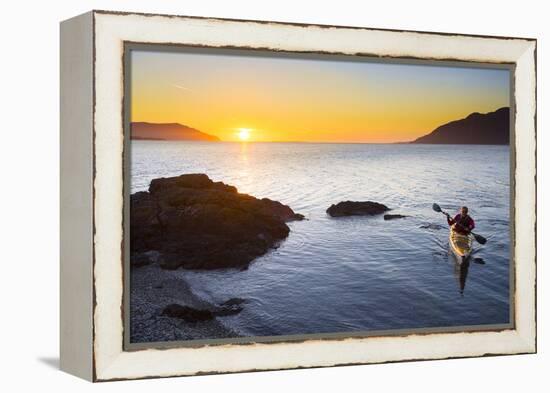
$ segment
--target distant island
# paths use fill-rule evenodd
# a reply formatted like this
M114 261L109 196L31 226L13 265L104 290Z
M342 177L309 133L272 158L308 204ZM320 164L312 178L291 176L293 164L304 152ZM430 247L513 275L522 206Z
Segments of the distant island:
M465 118L447 123L437 128L430 133L415 140L409 143L424 144L483 144L506 145L510 143L510 129L509 125L510 117L510 107L504 107L492 112L481 114L476 112L471 114Z
M220 140L218 137L204 133L196 129L177 123L160 123L138 122L130 122L131 135L131 139L136 140L145 140L192 141L210 141L215 142Z

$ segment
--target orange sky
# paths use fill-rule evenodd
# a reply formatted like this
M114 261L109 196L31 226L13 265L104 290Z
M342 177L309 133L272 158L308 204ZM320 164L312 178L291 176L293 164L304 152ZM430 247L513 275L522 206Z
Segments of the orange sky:
M216 54L132 51L131 121L164 122L178 122L219 137L225 141L239 141L239 128L250 129L250 141L361 142L384 142L407 141L430 132L443 123L467 116L471 112L487 112L509 105L509 74L508 70L369 63L365 62Z

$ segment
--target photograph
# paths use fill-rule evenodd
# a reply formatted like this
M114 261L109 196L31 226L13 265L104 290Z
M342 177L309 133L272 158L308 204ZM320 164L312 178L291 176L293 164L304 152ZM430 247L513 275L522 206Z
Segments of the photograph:
M166 343L220 339L245 341L403 334L429 332L500 330L513 327L511 223L511 108L513 104L512 71L510 65L458 62L381 59L357 56L319 55L229 49L174 47L135 44L125 51L125 99L127 219L129 287L127 293L129 344Z

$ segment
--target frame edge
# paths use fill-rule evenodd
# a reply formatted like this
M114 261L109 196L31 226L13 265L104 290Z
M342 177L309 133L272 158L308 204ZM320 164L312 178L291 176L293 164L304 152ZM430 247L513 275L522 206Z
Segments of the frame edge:
M92 108L93 98L93 11L60 22L60 301L60 369L66 372L89 381L94 380L93 363L93 332L92 307L93 279L92 272L93 250L93 148L92 144L93 118Z
M105 355L109 356L102 356L106 362L100 366L98 377L99 381L130 379L171 376L194 375L201 375L209 372L200 371L188 374L179 372L173 373L156 373L144 374L137 376L130 374L123 368L130 362L134 361L134 357L130 354L122 352L117 354L111 353ZM528 353L532 353L536 352L536 326L534 331L529 329L527 331L522 329L522 335L516 334L513 335L514 342L517 346L514 350L515 352L489 352L476 355L458 355L455 357L489 356ZM209 373L227 373L232 372L255 371L253 370L244 368L239 371L215 371ZM409 360L418 360L445 359L450 357L432 357L425 359L415 358ZM384 363L392 361L367 361L354 364ZM160 354L153 351L148 354L152 357L156 357ZM520 44L529 46L531 40L526 40ZM107 14L111 15L117 13L95 12L100 15ZM319 367L314 365L304 366L310 368ZM272 368L261 368L256 370L269 370ZM203 19L205 18L189 17L189 19ZM506 40L508 38L502 37L496 37L502 40ZM288 23L282 23L274 22L274 24L280 24L284 25ZM163 351L167 355L171 350ZM536 115L535 118L535 127L534 131L536 132ZM289 366L288 368L301 368ZM363 28L366 30L377 30L371 29ZM220 19L218 18L206 18L209 19ZM438 33L427 33L436 35ZM129 15L136 15L134 12ZM535 270L535 280L536 278L536 268ZM340 365L335 363L333 366ZM136 14L140 16L145 14ZM286 368L277 368L281 370ZM408 361L406 360L397 360L400 361ZM448 35L454 36L452 33ZM536 162L535 164L535 172L536 170ZM535 251L535 259L536 257L536 249ZM536 295L536 287L535 289L535 297ZM536 322L536 314L534 318ZM102 351L106 349L102 347ZM528 316L527 320L531 319Z

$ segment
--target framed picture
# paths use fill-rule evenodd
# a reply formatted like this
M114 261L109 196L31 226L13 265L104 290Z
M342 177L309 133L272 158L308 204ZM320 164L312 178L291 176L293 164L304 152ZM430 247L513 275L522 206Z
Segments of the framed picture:
M175 16L93 11L61 23L61 369L95 381L528 353L536 352L536 40L530 39Z

